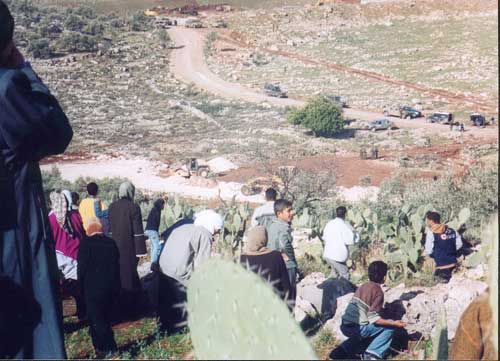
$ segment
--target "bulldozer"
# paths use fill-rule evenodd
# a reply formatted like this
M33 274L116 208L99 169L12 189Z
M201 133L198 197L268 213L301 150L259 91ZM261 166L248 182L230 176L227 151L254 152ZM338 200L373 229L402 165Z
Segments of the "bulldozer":
M197 158L190 158L182 165L178 166L174 169L174 173L179 176L186 178L189 178L194 175L205 178L208 178L210 171L210 167L207 165L200 165Z

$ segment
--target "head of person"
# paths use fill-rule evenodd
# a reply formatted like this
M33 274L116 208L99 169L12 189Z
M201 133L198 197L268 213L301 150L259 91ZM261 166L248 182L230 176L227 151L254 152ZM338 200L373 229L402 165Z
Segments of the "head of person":
M87 236L91 237L97 235L102 235L103 233L103 227L99 220L96 218L92 218L87 225L87 231L86 229Z
M436 212L431 212L433 211L426 213L426 222L429 227L431 227L435 225L440 224L441 220L440 214Z
M125 198L131 200L133 200L135 196L135 186L130 182L127 181L122 183L119 187L119 197L120 199Z
M266 201L271 202L276 201L277 197L277 192L276 190L272 188L268 188L265 192L265 197Z
M383 284L387 275L388 267L386 263L382 261L375 261L371 263L370 262L368 269L368 277L370 281L380 284Z
M267 231L264 226L257 226L248 230L246 235L246 239L243 251L243 254L248 255L259 255L269 253L273 250L267 249L268 238Z
M89 195L94 197L97 196L98 192L98 185L94 182L92 182L87 184L87 192Z
M14 46L13 40L14 28L14 20L6 4L1 0L0 1L0 66L6 64Z
M66 189L67 190L62 190L62 192L61 192L64 196L67 202L67 206L68 210L71 210L73 203L72 196L70 191Z
M288 223L290 223L293 219L294 214L292 202L284 199L278 199L274 204L274 211L276 216L280 219Z
M62 226L65 222L68 209L68 202L65 196L62 192L56 191L52 191L49 196L51 209L55 216L58 223Z
M71 192L71 196L72 202L73 205L77 206L79 205L80 197L78 193L76 192Z
M165 199L161 198L157 199L154 203L154 207L158 209L163 210L165 205Z
M347 210L346 207L342 206L336 208L336 217L341 219L345 220L347 214Z
M205 210L195 214L194 226L203 227L213 236L220 233L224 225L224 221L221 215L213 210L209 209L210 210Z

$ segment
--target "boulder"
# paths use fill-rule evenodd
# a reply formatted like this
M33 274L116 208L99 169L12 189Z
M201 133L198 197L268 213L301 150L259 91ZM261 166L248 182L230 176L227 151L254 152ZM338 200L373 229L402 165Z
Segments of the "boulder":
M453 277L448 284L439 284L431 288L423 287L406 287L402 284L396 287L389 289L385 292L385 304L383 313L385 318L392 319L402 319L408 323L406 330L411 338L418 338L422 335L426 340L434 334L439 307L444 304L447 313L448 333L449 340L453 340L461 316L465 309L477 296L486 291L487 287L486 283L461 277ZM342 341L346 338L340 330L341 318L353 294L349 294L342 297L337 298L337 307L334 317L326 323L324 327L331 331L337 339Z

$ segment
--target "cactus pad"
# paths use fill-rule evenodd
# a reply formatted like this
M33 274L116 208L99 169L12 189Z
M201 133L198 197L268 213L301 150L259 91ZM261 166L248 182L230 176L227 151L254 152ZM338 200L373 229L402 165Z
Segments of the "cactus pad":
M232 262L212 258L195 271L188 285L188 323L196 357L203 359L317 359L312 347L292 317L286 305L266 282L257 275Z

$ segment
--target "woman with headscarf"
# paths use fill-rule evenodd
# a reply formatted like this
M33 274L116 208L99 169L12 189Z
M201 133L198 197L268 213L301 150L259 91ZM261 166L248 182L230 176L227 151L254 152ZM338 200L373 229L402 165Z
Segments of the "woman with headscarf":
M56 255L58 267L63 277L62 287L64 291L75 298L78 318L81 319L85 316L85 311L84 304L81 298L79 288L77 281L77 259L80 242L84 235L83 225L79 213L72 210L70 204L64 191L60 193L55 191L50 193L51 212L49 214L49 222L55 242Z
M213 239L223 229L223 218L213 210L206 210L196 214L194 224L184 224L173 229L167 239L159 261L161 275L159 291L159 312L160 329L169 333L181 331L187 318L186 310L177 306L186 302L186 294L185 287L192 273L205 261L210 258Z
M246 268L256 273L269 283L273 285L275 289L283 300L287 301L287 295L290 294L291 288L287 269L281 253L278 251L272 250L266 247L268 242L267 231L264 226L256 226L247 232L245 245L239 262Z
M122 315L127 318L136 317L140 306L140 294L142 289L137 270L138 262L140 257L147 256L147 252L142 220L141 210L138 204L134 203L135 188L131 182L123 182L119 188L119 199L112 203L109 208L109 213L110 235L115 241L119 250L120 258L120 274L122 294L120 298L122 305Z

